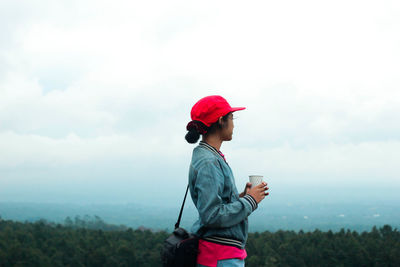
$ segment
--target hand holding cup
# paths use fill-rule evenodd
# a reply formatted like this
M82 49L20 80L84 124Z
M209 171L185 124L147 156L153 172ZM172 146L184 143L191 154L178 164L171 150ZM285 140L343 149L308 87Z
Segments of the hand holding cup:
M267 187L267 183L263 181L263 176L257 175L251 175L249 176L250 180L250 189L248 189L247 193L253 197L256 201L258 203L259 203L266 197L264 196L270 195L268 194L270 193L266 192L269 188Z

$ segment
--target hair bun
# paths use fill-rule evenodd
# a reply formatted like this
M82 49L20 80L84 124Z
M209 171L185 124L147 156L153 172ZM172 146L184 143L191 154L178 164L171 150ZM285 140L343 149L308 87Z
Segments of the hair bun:
M194 121L192 121L188 123L186 128L188 131L195 130L200 134L204 134L208 132L207 131L206 127L202 122L193 120Z

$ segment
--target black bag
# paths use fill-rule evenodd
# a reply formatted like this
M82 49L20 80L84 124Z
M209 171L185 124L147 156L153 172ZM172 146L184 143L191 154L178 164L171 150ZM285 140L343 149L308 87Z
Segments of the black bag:
M195 267L196 265L198 249L198 238L195 236L189 234L184 228L178 228L174 230L173 234L164 241L164 245L162 255L163 267Z
M162 263L164 267L195 267L196 265L198 249L198 237L190 234L184 229L179 227L180 222L182 213L188 190L189 186L188 184L183 202L181 208L177 223L175 225L175 229L172 234L165 240L161 254Z

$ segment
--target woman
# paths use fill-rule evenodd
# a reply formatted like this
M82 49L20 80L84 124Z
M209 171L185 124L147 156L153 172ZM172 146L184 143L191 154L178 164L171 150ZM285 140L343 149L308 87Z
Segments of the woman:
M202 140L198 146L194 148L189 171L189 186L192 199L199 213L199 218L194 224L191 230L193 234L199 237L199 251L197 261L198 266L244 266L244 260L247 254L244 248L248 234L248 222L247 217L256 209L258 205L266 196L267 184L263 183L252 188L250 183L246 184L244 192L239 194L237 190L232 172L220 149L222 142L232 140L233 128L233 112L246 108L232 108L223 97L214 95L202 98L192 107L191 114L192 121L188 123L187 128L188 132L185 137L189 143L196 143L202 134Z

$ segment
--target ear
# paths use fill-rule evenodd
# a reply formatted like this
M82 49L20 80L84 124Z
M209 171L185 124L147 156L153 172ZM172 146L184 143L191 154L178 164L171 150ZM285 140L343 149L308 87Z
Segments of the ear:
M222 115L220 118L219 116L218 122L221 126L222 125L224 124Z

